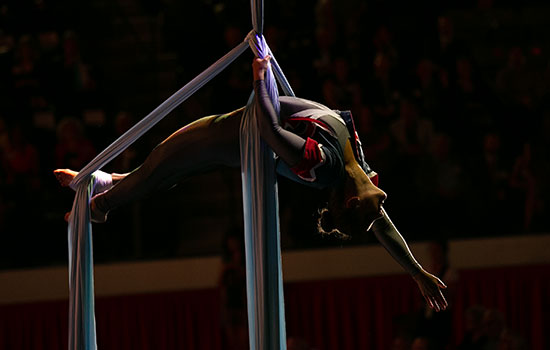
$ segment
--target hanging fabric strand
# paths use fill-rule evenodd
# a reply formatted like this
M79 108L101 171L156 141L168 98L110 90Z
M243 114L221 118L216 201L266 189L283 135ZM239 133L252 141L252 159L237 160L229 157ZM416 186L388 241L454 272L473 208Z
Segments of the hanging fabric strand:
M264 18L263 13L264 15L263 6L263 0L251 0L250 2L251 10L251 14L253 30L257 33L261 35L263 35L263 20Z
M279 109L278 93L275 76L279 82L285 94L294 96L292 89L261 34L263 29L263 4L261 0L251 0L252 17L254 29L244 41L174 94L120 137L85 166L73 180L70 185L76 192L68 227L69 261L69 350L97 350L94 305L92 230L90 222L89 202L94 194L102 191L101 172L96 171L121 153L180 104L223 70L251 45L256 57L272 56L271 67L266 74L266 82L271 100L278 113ZM252 94L242 120L240 134L244 208L248 307L251 350L286 350L286 341L279 229L276 177L273 152L260 138L256 117L260 111Z
M270 63L274 74L277 79L277 81L281 87L281 88L286 96L295 96L294 92L286 78L286 77L280 67L271 50L269 50L269 54L271 57Z
M278 201L274 152L261 140L256 119L261 111L253 94L241 121L241 166L243 189L243 204L245 224L245 246L247 282L249 337L251 350L286 350L286 339L280 237L278 211ZM251 48L257 57L264 58L270 51L263 37L253 31L248 36ZM277 86L272 70L267 69L265 81L269 95L277 114L280 110Z
M94 302L93 263L92 230L89 214L89 203L96 185L96 176L92 174L117 156L175 108L224 69L248 48L248 42L244 41L170 97L103 151L81 170L71 183L71 188L75 190L76 194L69 220L68 231L69 257L69 339L68 346L69 350L93 350L97 348L96 342Z
M85 178L95 171L102 168L106 164L122 152L174 109L221 72L248 48L248 42L244 41L196 77L166 100L145 117L116 140L107 148L86 165L72 181L71 186L74 189Z
M68 232L69 254L69 280L70 284L69 307L69 332L68 349L88 349L92 350L97 348L94 309L93 255L92 244L92 231L89 216L88 199L91 195L95 182L92 175L90 184L82 183L77 189L69 222Z

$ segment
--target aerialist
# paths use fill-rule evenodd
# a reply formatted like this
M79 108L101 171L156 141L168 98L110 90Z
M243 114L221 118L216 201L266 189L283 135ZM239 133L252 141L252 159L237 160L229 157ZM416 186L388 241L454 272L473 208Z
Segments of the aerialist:
M413 256L404 240L395 227L382 206L387 195L375 185L378 176L358 155L356 140L339 112L314 102L294 97L280 97L280 123L267 93L264 79L270 57L263 59L256 58L253 62L254 91L261 110L258 120L261 136L278 157L276 167L278 174L308 186L330 190L330 200L327 208L321 211L318 226L320 232L344 236L360 228L362 232L371 229L379 241L415 280L428 305L438 311L446 309L447 303L440 289L446 287L441 280L423 269ZM178 130L157 146L140 167L128 174L114 174L96 173L105 178L107 183L102 192L95 195L90 204L92 222L105 222L109 211L158 190L168 189L182 179L221 166L240 167L239 130L244 107L227 114L204 117ZM56 169L54 173L62 186L68 186L77 173L69 169Z

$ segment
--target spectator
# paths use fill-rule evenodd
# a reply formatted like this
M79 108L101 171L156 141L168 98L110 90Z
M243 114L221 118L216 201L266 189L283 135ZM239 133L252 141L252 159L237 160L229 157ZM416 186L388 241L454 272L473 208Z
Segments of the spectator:
M406 337L407 336L396 336L392 341L391 348L389 349L394 350L409 350L411 347L411 340Z
M523 203L522 208L518 208L519 210L523 209L523 219L522 228L526 233L531 227L535 209L537 193L536 188L537 186L533 167L532 152L532 147L530 143L525 143L521 154L516 159L510 177L510 187L516 190L519 197L518 200Z
M435 348L432 339L429 338L424 336L419 336L413 340L411 347L411 350L435 350Z
M509 330L505 330L501 335L499 341L497 349L500 350L527 350L528 348L527 343L524 338L513 332Z
M376 117L380 117L386 120L390 120L396 111L396 106L399 95L396 84L396 79L390 58L384 53L377 53L373 62L373 77L364 92L366 95L366 99L373 107Z
M489 309L484 312L483 318L483 327L485 334L486 339L482 350L498 350L499 344L503 333L505 329L504 315L499 311L495 309Z
M57 127L56 161L58 167L66 166L75 169L80 169L93 159L96 153L91 141L86 136L82 124L77 118L67 117L60 122Z
M247 308L246 299L246 276L244 246L244 234L242 229L233 229L227 233L223 243L223 256L222 269L219 280L221 296L222 314L222 326L224 338L224 349L233 350L243 350L248 349Z
M519 47L514 47L509 51L507 65L497 73L496 84L497 91L500 95L503 101L507 102L511 101L515 104L529 109L533 107L533 97L531 93L534 87L532 73L527 69L526 60L523 50Z
M40 181L38 175L39 168L38 155L38 150L29 142L28 135L28 130L24 129L22 125L17 124L10 129L9 141L5 148L6 184L14 189L25 192L25 190L29 192L40 188Z
M116 158L115 158L111 164L113 169L117 169L117 171L125 173L130 171L136 168L141 160L138 159L138 152L135 146L133 144L124 151ZM120 111L116 116L114 121L114 125L115 137L117 138L124 134L127 130L134 126L135 122L133 117L129 112Z
M40 89L37 67L38 53L35 48L34 39L31 35L23 35L18 41L14 58L14 63L11 70L15 93L16 102L19 107L27 109L31 104L31 97ZM24 110L24 112L31 112L28 110Z
M481 306L475 305L470 307L466 310L465 315L464 323L465 333L463 338L457 347L457 350L482 350L486 339L486 337L483 324L484 320L485 308Z
M342 109L352 109L360 105L361 98L359 86L351 77L352 73L346 60L340 57L332 63L332 74L329 78L325 80L323 87L323 97L327 104L333 106L338 106Z
M501 138L499 134L495 132L488 132L483 136L482 153L474 161L473 169L476 173L471 189L478 199L472 209L480 213L484 213L483 217L478 215L472 214L475 219L474 226L486 232L497 232L503 234L516 224L515 222L502 220L503 215L509 218L515 217L509 211L508 201L509 197L509 164L504 156L501 144Z
M306 340L302 338L298 337L289 337L287 340L287 350L311 350L311 348Z
M416 67L416 73L417 85L415 88L415 93L418 97L422 108L432 120L439 117L441 100L441 86L436 76L437 68L433 62L428 58L424 58L419 61Z
M396 146L399 153L405 156L414 158L427 153L433 141L434 135L432 123L427 119L420 117L416 104L410 98L402 98L400 102L399 117L391 126L391 132L396 142Z

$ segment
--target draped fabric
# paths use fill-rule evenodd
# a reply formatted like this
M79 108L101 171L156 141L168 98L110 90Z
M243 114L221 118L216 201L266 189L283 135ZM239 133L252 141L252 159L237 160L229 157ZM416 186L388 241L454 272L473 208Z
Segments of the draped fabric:
M407 275L394 275L335 280L285 283L286 328L289 338L299 337L308 341L317 350L385 350L390 349L395 327L399 316L419 309L424 304L414 283ZM220 296L216 288L144 295L130 295L110 297L101 297L96 300L98 346L105 350L223 350L220 314ZM470 305L479 305L500 310L505 316L506 325L526 339L531 350L548 350L550 346L550 265L493 268L460 271L452 312L452 345L458 344L464 336L464 312ZM49 301L25 304L0 305L0 349L35 350L58 350L67 346L67 301Z
M248 42L243 42L195 78L165 101L86 165L72 181L71 187L77 191L68 226L69 248L69 283L70 297L69 328L69 350L93 350L97 348L95 338L95 321L94 310L92 228L90 224L89 204L92 194L92 189L95 183L91 174L98 170L122 152L175 108L224 69L248 47Z
M250 350L286 350L284 306L279 224L278 219L278 202L274 154L268 146L261 140L257 120L258 116L262 113L255 97L251 96L250 102L247 107L242 118L240 135L242 183L245 237L245 247L247 278L247 302ZM257 57L264 58L270 51L262 36L251 32L249 36L250 46ZM280 109L277 86L270 67L266 73L265 81L271 101L278 114Z
M68 230L69 256L69 278L70 284L69 313L69 323L71 327L69 334L69 349L97 349L94 309L93 255L92 246L92 232L89 214L89 199L92 195L95 184L95 179L93 175L90 184L82 183L77 189L69 222Z
M276 179L273 152L261 142L255 120L258 111L252 97L241 126L241 142L244 209L246 240L247 272L249 307L250 342L252 349L285 349L284 311L280 249ZM244 41L165 101L103 151L81 170L71 183L71 187L77 192L68 225L69 247L69 282L70 296L69 319L69 350L93 350L97 348L95 330L92 233L89 206L95 184L94 173L122 152L174 109L236 59L252 43L252 48L258 58L271 54L276 77L281 82L284 93L293 95L292 90L274 57L261 34L263 18L263 4L261 0L252 0L251 4L254 29ZM279 108L278 92L274 76L270 69L266 80L270 96L277 112Z

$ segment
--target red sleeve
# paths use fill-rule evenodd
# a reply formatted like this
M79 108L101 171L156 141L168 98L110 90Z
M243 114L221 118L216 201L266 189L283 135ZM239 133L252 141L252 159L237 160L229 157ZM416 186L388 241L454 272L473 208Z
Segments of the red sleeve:
M296 174L296 175L303 179L307 181L314 181L316 178L314 171L315 168L322 164L324 160L323 155L318 142L308 137L305 144L304 150L303 157L299 164L290 169Z

